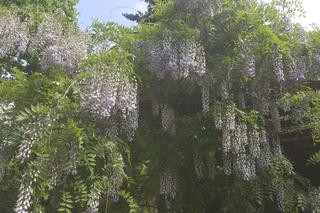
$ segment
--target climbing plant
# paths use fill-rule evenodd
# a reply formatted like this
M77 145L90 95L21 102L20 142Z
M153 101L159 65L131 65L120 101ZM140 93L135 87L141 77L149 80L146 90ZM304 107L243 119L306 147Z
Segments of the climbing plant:
M311 84L319 78L319 33L317 29L307 33L300 25L293 22L293 18L303 14L299 1L276 0L266 3L254 0L233 1L229 0L186 1L178 0L151 0L148 13L126 16L140 23L132 28L96 21L83 33L75 23L73 0L62 5L44 2L45 7L40 8L40 2L1 2L0 19L0 127L0 212L227 212L319 212L319 191L307 178L297 172L282 146L283 134L290 132L309 132L315 143L319 140L319 93ZM318 163L320 155L316 152L308 163ZM27 14L21 8L39 8Z

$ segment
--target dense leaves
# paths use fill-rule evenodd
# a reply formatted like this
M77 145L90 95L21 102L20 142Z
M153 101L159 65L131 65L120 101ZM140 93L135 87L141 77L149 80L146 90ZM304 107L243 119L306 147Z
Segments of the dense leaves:
M291 20L302 13L299 1L273 1L265 4L254 0L233 1L229 0L209 1L151 0L147 14L126 15L140 24L129 29L113 23L101 23L96 21L85 32L81 32L74 22L74 1L51 2L7 1L2 2L0 25L0 108L0 212L194 212L319 212L319 190L306 178L295 171L282 146L284 134L308 133L315 143L319 142L320 133L319 92L309 84L319 79L319 30L308 32ZM320 160L319 153L315 152L308 162L316 165Z

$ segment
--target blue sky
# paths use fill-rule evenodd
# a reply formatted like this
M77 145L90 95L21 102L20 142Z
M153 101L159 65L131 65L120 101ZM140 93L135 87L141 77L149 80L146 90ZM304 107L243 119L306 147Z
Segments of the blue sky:
M93 19L97 19L101 21L113 21L121 24L127 26L132 26L134 23L127 20L122 16L122 13L129 12L134 12L137 10L142 10L142 11L146 9L146 5L143 0L80 0L79 5L78 3L77 8L80 14L79 17L79 23L82 28L89 26ZM320 0L301 0L301 1L306 12L306 17L302 18L298 18L297 21L303 25L308 28L310 24L314 23L320 26L320 14L319 10L320 6ZM261 0L264 1L271 1L269 0Z
M97 19L101 21L113 21L121 24L127 26L132 26L134 23L128 20L121 15L126 12L130 13L134 13L138 10L143 11L146 9L146 3L142 0L81 0L77 6L79 14L79 18L78 16L80 27L84 28L91 25L93 19Z

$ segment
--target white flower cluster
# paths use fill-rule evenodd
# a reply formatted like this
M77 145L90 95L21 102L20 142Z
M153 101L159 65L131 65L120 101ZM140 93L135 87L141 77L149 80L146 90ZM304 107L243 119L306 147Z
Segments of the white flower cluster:
M72 175L76 175L77 173L77 169L78 155L76 146L74 142L72 142L69 150L68 151L69 157L69 161L71 165L71 173Z
M37 118L36 120L29 124L24 126L23 130L24 132L22 138L23 138L19 147L18 155L17 156L21 163L24 163L30 155L31 154L31 150L34 144L41 139L46 132L51 126L53 121L50 117L51 116L46 116L41 118Z
M6 57L10 55L16 56L18 54L23 54L26 50L28 43L28 28L26 24L20 21L18 16L11 14L1 14L0 17L0 58L2 58Z
M123 168L121 168L113 171L111 176L110 179L110 183L111 187L110 190L110 194L112 198L114 201L118 201L119 199L118 191L122 184L124 179L125 175Z
M176 80L187 78L197 78L203 76L206 72L206 61L203 47L196 41L191 39L184 41L172 41L169 37L160 43L151 44L149 58L151 71L159 81L167 77L170 77Z
M175 121L175 117L173 109L167 104L162 104L161 107L161 124L163 131L167 132L172 135L175 135L176 131Z
M222 143L223 153L227 154L228 153L231 151L231 146L232 134L235 129L236 129L235 112L233 107L228 105L224 116L222 117L218 117L219 116L223 116L219 112L217 120L216 124L218 124L217 128L222 130Z
M254 78L256 74L255 59L254 55L248 55L245 60L245 64L244 66L247 76L249 79L253 79Z
M270 163L270 146L268 142L267 135L265 130L261 130L259 134L260 134L260 154L257 161L257 167L262 170L268 167Z
M111 122L112 122L111 117L116 115L120 110L122 119L121 126L126 133L129 140L133 139L135 131L138 127L138 118L139 114L138 107L138 86L136 80L130 80L125 74L118 70L114 70L106 65L103 65L97 68L101 71L91 71L93 77L87 80L81 96L82 97L81 104L83 108L90 111ZM110 131L115 133L118 131Z
M20 186L19 191L18 198L15 209L15 213L26 213L30 212L27 210L31 207L32 203L32 198L31 198L33 191L31 185L31 183L27 183L27 184L22 183Z
M31 207L32 203L32 192L33 194L32 185L35 181L36 182L39 175L39 171L32 171L31 174L25 174L23 178L24 179L20 186L19 191L18 197L14 211L16 212L14 213L25 213L29 212L29 208Z
M305 80L307 76L308 72L307 66L305 62L302 60L298 58L302 56L298 56L296 60L290 60L289 64L290 78L295 81Z
M175 174L171 171L170 170L166 170L160 177L160 194L162 194L169 198L174 199L176 196L177 186L177 182Z
M227 106L224 112L216 112L216 119L215 124L217 129L222 130L222 146L224 166L224 170L225 174L230 175L234 171L238 174L240 174L244 180L249 181L256 179L256 168L264 168L269 165L270 157L269 155L270 151L265 132L261 130L261 134L255 127L248 127L245 121L237 120L235 114L235 110L233 106Z
M87 211L90 213L97 213L99 210L99 202L101 194L101 192L95 184L93 184L91 188L89 199L87 205Z
M248 146L250 151L251 149L250 143L251 138L248 138L247 129L247 125L243 122L239 122L239 124L236 124L236 128L234 132L233 133L233 140L231 153L233 157L234 161L233 163L236 171L242 175L243 179L247 181L256 179L255 158L249 154L246 150Z
M52 66L61 67L65 69L68 74L73 75L77 72L78 64L79 60L84 59L86 56L88 47L87 46L87 42L85 37L79 30L72 26L64 30L62 25L59 21L59 19L53 15L49 15L43 19L39 26L35 35L31 43L29 52L36 56L39 52L42 56L41 61L42 69L45 70Z
M231 175L232 173L232 160L231 155L224 155L223 158L223 169L225 174L227 175Z
M284 67L282 58L279 54L279 50L277 49L272 57L273 72L274 72L276 79L278 82L282 82L285 81L284 71Z
M116 43L110 40L107 39L102 41L96 42L91 46L93 46L92 48L93 52L98 53L102 53L107 52L113 48L116 44Z
M202 111L205 113L209 112L210 108L210 91L208 86L203 86L201 91L202 93L201 92L202 96Z
M280 116L279 111L277 107L278 106L272 105L271 110L270 108L271 119L274 129L276 133L280 133L281 131L281 127Z
M226 175L230 175L232 172L232 160L231 156L232 140L232 134L236 127L235 119L235 115L234 108L230 106L228 106L226 110L226 112L224 116L223 116L221 112L216 113L216 120L215 124L217 129L222 130L222 148L224 156L223 159L224 167L224 171Z
M58 170L59 171L57 166L53 166L51 173L51 184L50 189L54 189L52 188L55 187L57 184L59 178L59 174Z
M249 127L248 133L249 151L250 155L253 159L257 159L259 157L260 153L260 138L261 136L258 131L255 127L251 127L250 129Z
M221 130L222 130L223 126L222 113L220 111L216 111L218 112L215 112L214 117L214 124L216 129Z
M108 138L113 138L111 139L117 138L120 134L121 132L119 128L119 122L117 121L117 117L113 116L109 118L108 118L105 123L104 126L105 124L105 133Z
M130 111L132 112L127 112L127 114L124 120L123 128L126 134L128 140L131 141L133 140L137 129L138 129L139 123L139 112L137 108L136 110Z
M219 86L218 90L218 94L219 94L222 100L228 100L229 96L228 87L227 88L227 83L226 81L222 81Z
M284 196L285 196L283 185L276 182L272 185L274 185L274 188L276 192L276 198L277 208L279 212L285 212L285 200Z
M108 193L114 201L118 201L119 199L118 192L122 184L125 177L124 164L123 159L121 154L117 153L109 153L108 158L108 159L114 166L111 174L109 178L109 184Z
M194 160L194 164L196 173L198 179L201 180L204 176L205 165L200 154L197 151L193 156Z

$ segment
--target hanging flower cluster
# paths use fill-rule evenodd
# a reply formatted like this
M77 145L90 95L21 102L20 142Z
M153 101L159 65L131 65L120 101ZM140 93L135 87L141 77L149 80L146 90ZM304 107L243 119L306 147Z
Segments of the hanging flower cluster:
M22 54L26 51L28 43L28 29L27 25L19 20L19 17L13 14L1 14L0 17L0 59L6 57L10 55L16 56L18 54Z
M267 137L266 132L265 130L261 130L259 134L260 134L260 154L257 161L257 167L260 169L264 169L268 167L270 163L270 145L269 145Z
M73 75L77 72L78 66L78 62L86 57L88 47L87 46L87 42L85 37L79 30L72 26L67 29L63 29L63 25L59 22L59 18L54 15L46 16L40 24L34 37L31 43L29 52L36 56L39 52L42 56L41 61L42 69L45 70L52 66L61 67L65 69L68 74Z
M78 156L76 144L73 142L71 142L70 148L68 152L69 152L68 155L69 153L69 158L71 165L71 173L72 175L76 175L77 173L77 168Z
M236 126L233 137L233 140L231 153L234 160L233 165L234 163L235 170L242 175L243 179L247 181L256 179L255 162L255 158L248 153L247 154L246 147L249 147L249 150L253 150L252 149L249 143L249 140L247 132L247 127L246 123L242 122L239 122Z
M32 184L36 182L39 175L39 172L37 171L33 171L29 174L24 174L23 179L23 181L20 186L19 191L18 197L15 208L15 213L24 213L29 212L29 208L31 207L32 203L32 195L33 191L32 188Z
M138 90L138 86L135 79L130 80L128 76L124 74L122 70L112 68L103 64L98 67L91 67L90 70L93 76L85 82L85 86L81 96L81 104L84 109L88 110L109 121L112 122L112 116L116 116L117 112L121 112L121 127L126 133L129 140L133 139L135 131L138 126L138 100L137 96ZM117 130L107 130L116 134L117 134ZM116 124L113 128L117 128Z
M210 108L210 93L209 86L203 86L201 91L202 93L201 92L202 96L201 98L202 102L202 112L206 113L209 112Z
M228 106L225 109L225 111L217 111L215 114L215 124L216 128L222 131L222 148L224 159L224 168L225 174L230 175L234 171L242 176L244 180L248 181L256 179L256 168L264 168L268 166L270 160L269 157L269 145L267 141L266 135L264 131L259 132L257 128L252 126L248 126L244 121L236 119L235 110L234 106Z
M53 166L51 173L51 185L50 187L52 188L56 186L59 178L60 177L59 170L57 166Z
M122 184L124 179L125 175L123 168L122 168L117 171L113 171L113 172L110 179L110 183L111 187L110 190L110 194L112 198L114 201L118 201L119 199L118 191Z
M275 131L277 132L275 133L280 133L281 131L281 127L280 116L279 111L276 105L273 104L270 110L271 118L272 123Z
M301 56L299 56L294 59L289 61L289 69L290 73L289 74L291 79L295 81L305 80L307 76L308 72L307 66L305 61L301 60Z
M149 58L151 71L159 81L169 76L175 80L187 78L197 78L203 76L206 72L206 62L203 47L195 40L191 39L184 41L174 41L168 37L159 43L155 43L150 45L150 54Z
M283 185L277 182L273 183L276 194L276 198L277 208L279 212L285 212L285 201L284 197L285 193L284 194L284 189Z
M101 192L95 184L93 184L91 188L89 199L87 205L87 211L90 213L97 213L99 210L99 202L101 194Z
M257 159L260 154L260 135L258 131L255 127L250 127L248 131L248 138L249 152L251 157L252 155L252 158Z
M173 199L176 197L177 187L177 182L175 174L171 171L170 170L166 170L160 177L160 194L162 194L169 198Z
M109 184L108 193L114 201L118 201L119 199L118 191L123 183L125 176L124 168L124 164L123 159L121 154L117 153L111 153L109 156L109 162L115 165L109 178Z
M107 39L105 40L94 43L92 48L93 52L98 53L102 53L107 52L113 48L116 44L116 43Z
M277 49L273 55L272 58L273 71L277 81L280 82L286 81L285 80L284 71L284 67L282 58L280 54L279 53L279 49Z
M248 55L245 60L245 66L244 64L245 71L247 75L247 76L249 79L253 79L255 76L256 74L255 61L256 63L254 55Z
M167 132L172 135L175 135L176 131L175 122L175 117L173 109L167 104L162 104L161 109L161 126L163 130L163 131Z
M53 122L53 120L49 115L45 115L47 116L37 118L31 123L28 124L23 127L23 132L22 140L19 146L19 150L17 156L21 163L23 163L27 160L31 153L31 150L34 144L42 138L46 132L50 129Z
M31 183L27 183L25 184L23 183L20 185L18 198L15 209L15 213L25 213L29 211L27 210L31 207L32 203L32 198L31 198L33 191L31 185Z
M217 93L221 98L221 99L226 101L227 100L229 99L230 95L229 91L228 90L227 82L226 81L222 81L219 85L218 91Z

